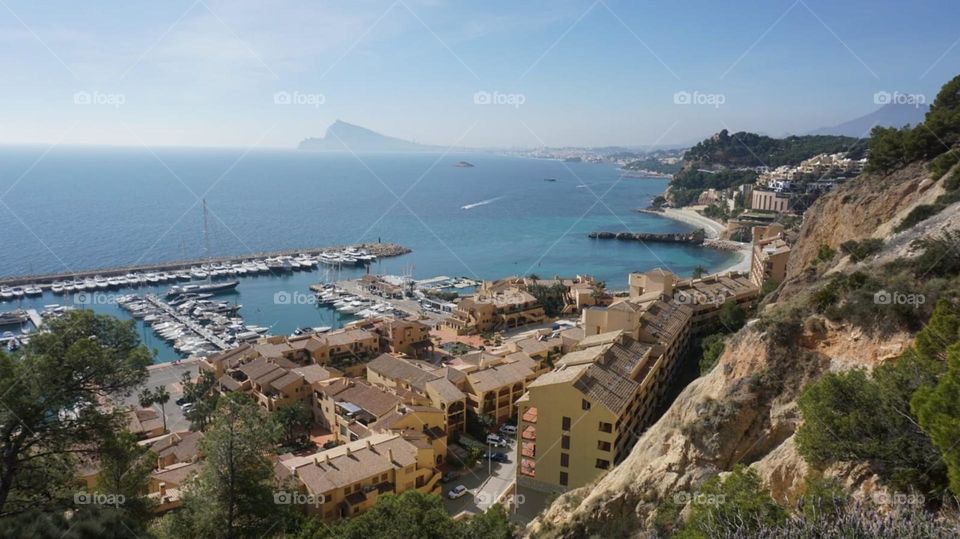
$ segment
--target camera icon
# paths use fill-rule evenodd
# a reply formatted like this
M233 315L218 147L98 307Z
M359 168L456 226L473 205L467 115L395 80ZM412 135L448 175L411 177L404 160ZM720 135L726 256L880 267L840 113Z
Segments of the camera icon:
M692 103L692 96L690 92L684 91L680 91L673 94L673 100L674 104L681 105L688 105Z
M873 298L875 304L880 305L888 305L892 303L893 298L892 294L884 290L880 290L874 294Z
M89 492L78 492L74 494L74 503L78 505L86 505L92 503L92 498Z
M685 505L689 502L691 498L687 492L678 492L673 495L673 502L679 505Z
M88 105L92 103L92 96L90 92L84 91L79 91L73 94L73 98L74 104L79 105Z
M278 505L288 505L292 503L292 497L290 493L285 491L273 492L274 503Z
M86 305L92 303L92 298L90 294L85 292L79 292L74 294L73 299L73 304Z
M290 93L285 91L280 91L273 94L273 98L274 104L281 105L288 105L292 103L292 98Z
M674 296L674 300L679 304L684 305L693 303L693 297L684 293L676 293Z
M289 305L292 299L291 294L285 291L279 291L274 294L274 305Z
M474 104L479 105L488 105L492 103L492 96L490 92L484 91L476 91L473 96L473 100Z
M890 92L884 91L879 91L874 94L874 103L878 105L886 105L892 103L893 96Z

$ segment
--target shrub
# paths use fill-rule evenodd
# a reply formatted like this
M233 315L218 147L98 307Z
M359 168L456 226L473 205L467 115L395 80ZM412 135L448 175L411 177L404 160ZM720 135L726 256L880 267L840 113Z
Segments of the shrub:
M680 532L675 537L687 538L714 537L725 537L737 532L744 533L747 537L765 527L774 527L784 524L787 518L787 512L773 501L765 488L757 472L738 464L731 473L723 480L717 477L707 481L691 502L692 506L690 517Z
M931 176L934 181L938 180L960 161L960 156L954 151L949 151L942 154L933 160L930 165Z
M701 340L702 357L699 363L700 371L700 375L706 375L716 365L725 348L725 335L721 333L716 333L708 336Z
M870 238L859 242L855 240L849 240L840 245L841 252L850 256L851 261L856 262L861 261L878 252L883 246L883 240L878 238Z
M916 206L903 220L903 221L895 227L895 232L900 232L908 229L940 212L944 208L938 205L927 205L925 204Z

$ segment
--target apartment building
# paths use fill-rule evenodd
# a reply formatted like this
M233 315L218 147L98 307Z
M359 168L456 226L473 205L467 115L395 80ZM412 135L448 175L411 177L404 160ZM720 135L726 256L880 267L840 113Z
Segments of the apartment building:
M466 380L466 376L458 370L446 367L437 367L428 363L405 360L389 354L384 354L367 364L367 380L374 384L413 392L424 398L432 406L442 411L445 417L445 429L448 434L465 432L467 396L460 388Z
M752 190L751 209L758 210L769 211L779 213L788 213L791 209L791 196L785 195L772 191L757 189Z
M313 399L312 404L315 420L334 434L337 441L347 442L363 438L370 433L368 426L382 419L395 410L404 402L399 395L360 379L341 378L324 383L313 389Z
M301 366L281 357L269 359L255 354L253 359L249 359L245 362L235 361L225 362L213 358L212 363L224 372L217 380L217 387L221 393L236 392L248 393L256 403L266 410L272 411L280 406L300 402L309 404L312 388L322 381L341 377L342 373L332 368L311 364Z
M199 471L199 462L202 456L199 449L199 444L203 437L203 432L182 431L171 433L156 440L150 446L150 450L156 455L157 464L153 472L149 476L147 484L147 496L156 503L153 509L155 513L162 513L179 507L181 494L180 487L189 477Z
M443 324L460 334L475 334L515 328L530 324L541 323L546 319L545 313L534 296L514 285L506 286L488 286L472 296L461 299L451 315Z
M579 349L562 357L555 369L529 384L527 393L519 400L519 437L517 479L519 485L545 492L560 492L588 484L620 462L629 452L641 432L652 420L657 401L655 384L656 372L664 367L664 358L653 345L640 342L622 330L589 337L582 342Z
M759 288L750 278L735 272L709 275L698 279L680 279L670 272L658 268L644 273L633 273L629 275L630 293L630 301L636 305L643 304L662 296L670 297L678 303L689 306L693 311L692 322L696 324L716 318L720 309L725 303L734 302L745 310L750 309L759 296Z
M380 339L380 351L388 353L399 354L414 358L423 358L433 351L433 342L431 336L431 326L415 319L368 319L366 320L359 320L348 325L347 328L365 329L377 334Z
M378 433L363 439L306 456L282 456L275 468L278 479L316 502L302 505L307 512L328 522L359 515L373 507L381 496L387 494L398 494L415 489L421 492L439 494L442 490L439 481L442 474L435 467L435 451L430 444L416 444L395 433Z
M772 224L768 226L752 226L752 254L750 279L757 287L762 286L766 281L778 284L786 278L787 265L791 250L785 239L783 226L779 224Z

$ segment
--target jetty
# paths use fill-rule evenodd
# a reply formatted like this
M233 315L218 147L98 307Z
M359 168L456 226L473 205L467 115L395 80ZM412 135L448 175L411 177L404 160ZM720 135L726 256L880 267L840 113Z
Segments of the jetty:
M192 331L221 350L226 350L232 347L216 335L208 330L188 316L182 314L153 294L148 294L144 296L147 301L171 317L187 327Z
M705 229L698 229L689 233L654 233L606 232L602 231L589 233L589 238L606 240L613 239L623 241L651 242L684 244L695 245L702 245L706 237Z
M64 280L85 279L97 276L108 278L138 272L161 272L187 270L197 266L208 264L238 263L250 260L294 256L302 254L310 256L316 256L329 251L342 251L349 248L365 250L378 258L399 256L413 252L409 248L393 243L365 243L359 244L282 250L278 251L196 259L134 265L119 267L56 273L18 276L0 278L0 285L7 286L37 285L42 288L49 288L53 282Z

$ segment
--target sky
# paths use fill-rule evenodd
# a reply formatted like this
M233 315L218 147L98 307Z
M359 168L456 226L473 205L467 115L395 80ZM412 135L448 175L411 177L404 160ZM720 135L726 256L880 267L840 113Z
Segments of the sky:
M955 0L756 0L704 1L582 0L457 2L441 0L256 1L246 0L165 0L161 2L0 0L0 144L76 144L292 148L303 138L321 135L337 118L393 136L444 147L645 146L690 144L722 129L754 131L779 136L837 124L876 110L878 92L931 102L940 86L960 71L960 13Z

